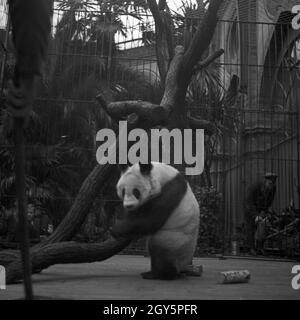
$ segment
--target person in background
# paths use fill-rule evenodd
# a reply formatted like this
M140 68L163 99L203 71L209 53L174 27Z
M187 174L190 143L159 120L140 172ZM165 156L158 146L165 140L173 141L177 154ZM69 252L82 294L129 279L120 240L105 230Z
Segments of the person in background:
M255 239L255 246L256 254L260 254L264 255L264 244L267 236L267 232L268 228L270 228L269 214L263 211L262 210L259 215L255 217L255 225L256 229L254 237Z
M248 242L250 247L250 251L254 254L256 253L254 249L256 246L258 240L261 247L261 240L264 236L265 230L260 222L264 220L269 213L276 193L276 185L277 175L274 173L266 173L264 181L260 181L250 187L248 193L246 200L246 208L247 230L247 234ZM256 230L257 226L259 226L259 230Z

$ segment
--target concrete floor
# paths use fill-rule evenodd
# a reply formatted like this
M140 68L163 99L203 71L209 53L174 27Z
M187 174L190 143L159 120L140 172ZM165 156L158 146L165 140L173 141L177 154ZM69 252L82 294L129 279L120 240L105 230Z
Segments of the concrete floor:
M140 277L141 272L148 271L150 262L149 258L141 256L116 255L108 260L101 262L86 264L55 265L33 276L34 291L35 295L63 299L97 299L101 300L110 299L114 300L137 299L213 299L277 299L300 300L300 291L293 290L291 286L292 275L291 270L293 265L300 263L271 261L265 261L230 259L223 260L208 258L194 259L195 264L203 266L204 271L202 277L189 277L174 281L145 280ZM229 284L225 285L217 284L220 271L248 269L251 274L251 282L244 284ZM20 283L7 286L6 290L0 290L0 300L15 299L23 298L23 287Z

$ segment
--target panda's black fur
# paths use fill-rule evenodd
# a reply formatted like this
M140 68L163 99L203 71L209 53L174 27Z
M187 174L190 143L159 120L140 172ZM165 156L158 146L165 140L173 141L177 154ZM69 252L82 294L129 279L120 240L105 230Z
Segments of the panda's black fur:
M115 237L136 237L149 235L154 233L160 229L164 224L176 207L178 206L187 190L187 183L183 176L179 172L174 178L164 185L160 194L147 202L137 209L132 211L125 210L123 220L118 220L111 230L112 235Z
M177 170L172 167L162 163L152 163L148 165L136 164L122 173L117 186L118 195L122 198L125 211L124 218L116 223L112 230L113 237L118 237L137 238L143 236L148 236L148 248L151 259L151 271L141 274L146 279L163 279L167 280L176 279L185 271L192 260L197 241L199 221L199 206L188 184L184 178Z

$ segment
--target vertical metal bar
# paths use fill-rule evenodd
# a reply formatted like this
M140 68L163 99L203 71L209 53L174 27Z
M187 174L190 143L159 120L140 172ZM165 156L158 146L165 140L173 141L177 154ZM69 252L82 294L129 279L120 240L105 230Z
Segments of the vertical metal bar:
M299 129L300 123L299 119L300 115L300 111L297 111L296 119L297 135L296 144L297 142L297 161L296 165L297 169L297 186L298 204L298 211L300 208L300 127Z
M6 29L5 39L4 46L4 53L2 61L1 70L0 78L1 88L1 92L3 92L4 86L4 79L5 65L7 60L8 50L9 35L10 27L10 17L8 14Z
M25 148L24 141L25 143L24 134L24 118L15 118L14 128L15 138L15 157L16 179L16 192L18 203L18 216L19 220L20 242L21 254L23 269L23 274L25 294L26 300L33 300L33 292L31 280L31 266L29 236L27 214L26 184L25 179Z
M108 82L110 86L111 84L111 75L112 59L113 49L114 35L113 31L109 31L109 45L108 60ZM109 30L113 25L113 14L111 13L109 22L110 26Z
M228 211L229 211L227 207L228 203L228 198L226 199L227 194L226 193L226 177L227 179L226 170L226 158L225 154L226 152L226 148L225 144L226 142L225 135L223 134L220 140L222 145L222 198L223 218L223 254L224 254L228 253L226 251L228 244L229 233L228 226L230 222L229 219L228 215ZM225 31L225 22L218 22L223 25L224 25L223 31L224 29ZM223 72L223 82L225 82L225 72ZM225 64L221 67L225 69Z

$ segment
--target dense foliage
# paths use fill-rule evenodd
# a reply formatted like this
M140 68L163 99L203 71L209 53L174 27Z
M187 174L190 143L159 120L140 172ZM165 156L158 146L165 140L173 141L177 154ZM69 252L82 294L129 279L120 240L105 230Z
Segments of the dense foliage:
M197 250L199 255L211 253L212 254L222 252L223 247L223 231L222 198L222 194L213 187L200 187L196 186L194 191L200 207L200 224Z

